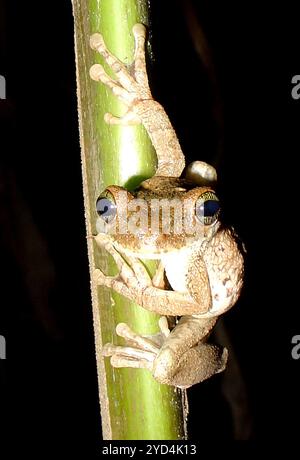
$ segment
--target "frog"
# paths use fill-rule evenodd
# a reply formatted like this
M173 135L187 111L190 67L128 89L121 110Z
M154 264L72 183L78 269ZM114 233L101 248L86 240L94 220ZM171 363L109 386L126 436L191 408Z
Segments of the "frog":
M97 233L94 237L97 245L108 252L114 259L119 274L110 277L97 267L93 274L93 283L113 290L147 310L159 315L159 333L150 335L137 334L127 323L119 323L116 327L116 335L125 339L125 346L106 342L101 353L116 368L147 369L159 383L185 389L201 382L225 370L228 358L228 350L220 345L210 343L208 339L219 317L235 305L242 289L244 274L244 254L234 228L223 224L220 203L216 193L217 174L214 167L203 161L195 161L187 166L178 138L162 105L153 99L149 85L145 58L146 26L137 23L132 29L135 42L134 60L132 66L126 66L109 51L101 34L97 33L90 37L91 48L99 53L114 74L114 78L108 75L101 64L94 64L90 70L90 78L107 86L126 107L126 112L121 118L107 112L104 117L107 124L125 126L142 124L148 133L157 155L157 166L154 176L145 180L131 192L118 185L110 185L100 194L96 202L97 220ZM152 277L142 261L147 259L157 260L157 268ZM152 213L162 204L167 205L169 211L164 217L162 211ZM127 225L131 218L135 223L143 221L143 225ZM164 224L167 215L169 227ZM182 211L176 214L175 208ZM135 218L138 209L139 219Z

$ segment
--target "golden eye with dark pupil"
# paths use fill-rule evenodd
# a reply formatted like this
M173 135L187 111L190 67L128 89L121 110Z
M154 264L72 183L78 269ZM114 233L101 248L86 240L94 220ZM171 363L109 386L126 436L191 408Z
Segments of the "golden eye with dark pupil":
M219 214L220 210L220 204L218 198L213 192L209 191L201 195L197 201L196 206L196 215L200 222L205 225L211 225L215 223L218 219Z
M115 217L117 212L117 207L112 195L107 193L99 196L96 203L96 210L98 215L107 223L111 222Z

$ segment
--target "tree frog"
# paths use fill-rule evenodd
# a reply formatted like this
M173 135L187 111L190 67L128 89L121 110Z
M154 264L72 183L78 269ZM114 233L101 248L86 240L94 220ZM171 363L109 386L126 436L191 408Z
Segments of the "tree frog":
M132 65L129 69L108 50L101 34L95 34L90 38L91 47L99 52L116 76L112 79L98 63L90 69L91 78L106 85L127 107L126 115L119 118L109 114L104 115L106 122L111 125L124 125L143 124L149 135L157 154L157 168L154 176L142 182L132 193L116 185L108 186L97 200L98 217L96 242L113 256L119 272L115 277L106 276L101 270L96 269L93 278L95 284L111 288L146 309L161 315L159 322L160 333L152 336L143 336L136 333L125 323L117 324L116 334L126 339L128 345L124 346L105 343L102 354L109 358L113 367L147 368L158 382L182 388L187 388L225 370L228 354L227 349L206 342L219 316L232 307L238 299L242 287L244 266L243 258L234 229L223 226L220 217L220 204L214 189L217 178L215 168L198 160L185 168L185 159L175 132L162 106L152 98L148 82L145 60L145 46L146 28L140 23L133 27L135 42L135 57ZM141 260L146 258L159 260L156 274L151 277ZM156 208L162 205L166 206L169 212L164 214L163 210ZM171 327L170 318L176 318ZM138 209L139 219L135 218Z

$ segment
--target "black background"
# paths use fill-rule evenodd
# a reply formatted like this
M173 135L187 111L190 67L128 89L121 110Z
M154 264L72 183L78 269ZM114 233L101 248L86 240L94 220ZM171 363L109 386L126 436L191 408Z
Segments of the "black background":
M165 107L174 125L187 158L212 161L217 158L225 221L233 222L247 249L245 286L239 304L225 315L223 322L239 367L238 382L232 381L243 413L236 420L241 429L238 438L256 440L281 439L296 440L300 399L298 390L300 382L299 363L291 358L291 337L300 333L297 269L292 264L297 262L298 237L297 158L300 102L291 98L292 76L300 73L299 42L296 2L286 2L281 8L270 2L220 2L204 0L192 2L195 17L200 21L212 53L217 83L216 88L193 47L185 1L160 2L153 0L151 14L155 62L151 66L153 94ZM7 340L7 360L0 361L1 395L10 416L3 421L10 427L16 443L33 446L38 439L47 446L82 447L96 451L101 434L82 196L73 41L73 20L70 1L55 0L46 2L1 1L1 47L0 72L7 80L7 99L0 102L1 131L0 146L1 295L0 332ZM190 389L190 437L207 441L234 438L232 412L222 388L222 375ZM237 385L243 381L242 393ZM217 90L220 98L215 106Z

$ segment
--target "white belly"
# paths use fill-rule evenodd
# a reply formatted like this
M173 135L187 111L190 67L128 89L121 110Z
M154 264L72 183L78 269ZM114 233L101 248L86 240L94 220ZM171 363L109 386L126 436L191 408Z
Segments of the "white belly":
M188 269L188 263L190 259L191 248L185 248L180 250L168 253L162 255L161 259L165 267L166 274L169 282L173 290L183 293L187 293L186 281L186 277Z

